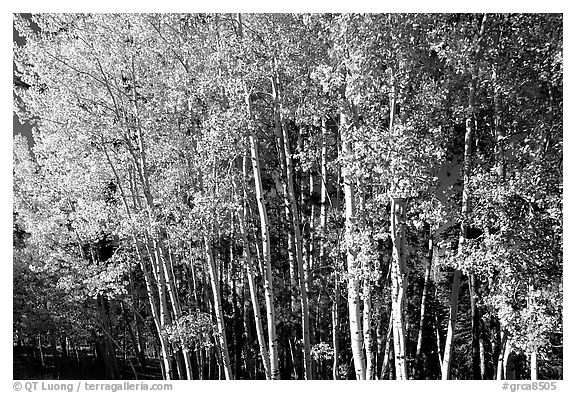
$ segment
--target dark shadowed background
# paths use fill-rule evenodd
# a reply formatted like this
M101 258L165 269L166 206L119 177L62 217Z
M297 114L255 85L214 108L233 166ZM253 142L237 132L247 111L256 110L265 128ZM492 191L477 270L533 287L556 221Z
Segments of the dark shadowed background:
M31 129L31 125L27 122L23 124L20 122L16 113L13 113L13 135L19 134L23 134L28 140L30 145L32 145L33 141ZM13 26L13 39L14 45L25 45L25 39L19 36L15 28ZM16 66L13 61L13 84L16 85L22 82L19 79L16 74ZM30 14L22 14L26 17L30 17Z

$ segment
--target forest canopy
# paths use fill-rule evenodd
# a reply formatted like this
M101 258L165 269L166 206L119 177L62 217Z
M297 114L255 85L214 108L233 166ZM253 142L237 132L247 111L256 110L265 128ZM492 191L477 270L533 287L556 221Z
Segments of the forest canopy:
M13 337L15 378L202 379L563 379L563 121L563 22L561 14L36 14L14 16L14 25L24 44L14 44L14 112L32 127L32 139L16 134L13 143Z

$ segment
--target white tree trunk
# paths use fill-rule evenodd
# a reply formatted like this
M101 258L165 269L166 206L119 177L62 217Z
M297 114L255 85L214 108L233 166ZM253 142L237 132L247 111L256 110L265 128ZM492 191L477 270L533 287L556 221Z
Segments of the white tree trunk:
M294 171L287 127L284 123L281 111L282 107L280 100L279 85L278 75L272 78L273 97L275 104L275 121L277 132L281 134L281 146L284 150L284 157L286 161L286 190L291 212L291 220L295 243L296 251L296 258L300 288L300 295L303 345L304 363L304 379L312 379L310 347L309 320L309 313L307 283L307 278L305 275L305 263L303 253L303 240L300 225L300 221L298 205L294 189L294 182L293 175Z
M366 378L366 366L364 352L362 346L363 342L362 319L359 294L360 288L359 271L354 242L355 210L354 184L347 171L343 171L345 202L345 228L346 238L348 282L347 286L348 292L348 303L351 344L355 370L356 374L356 379L363 380ZM345 110L341 110L341 115L342 153L345 157L350 154L350 138Z
M537 380L538 378L538 366L537 357L537 353L535 350L531 352L530 356L530 360L531 368L530 366L531 372L531 380Z
M433 238L433 231L431 227L429 228L428 249L428 255L427 255L425 272L422 295L420 305L420 317L418 334L417 339L416 356L415 354L416 362L417 366L422 366L422 350L423 334L426 311L426 304L428 296L430 279L433 259L433 249L434 245Z
M269 354L266 345L259 302L257 296L257 290L255 280L255 273L252 264L252 259L246 229L246 222L248 222L247 207L247 196L244 189L243 196L243 205L241 213L238 213L239 226L242 239L244 243L245 261L245 266L250 295L254 317L258 342L262 361L265 373L267 379L271 379L270 362ZM243 163L244 179L246 179L246 155ZM237 191L240 195L240 184L237 182Z
M498 359L496 378L496 380L500 380L505 379L506 375L506 360L508 356L509 350L508 339L508 335L507 331L504 327L501 332L501 340L500 351Z
M205 234L204 239L206 249L206 253L208 261L208 268L209 272L213 297L213 306L215 311L218 333L218 342L224 369L225 379L229 380L233 379L228 350L222 305L219 283L219 276L214 259L213 250L209 239Z
M264 197L256 136L254 131L251 127L249 138L250 143L252 167L254 176L257 203L260 217L262 244L262 255L265 273L264 278L264 286L267 314L269 347L271 374L271 379L279 379L278 348L276 329L276 322L274 302L273 279L271 265L271 256L269 232L269 224ZM250 119L253 120L250 94L246 91L246 101Z
M391 198L391 226L390 231L393 242L391 274L391 288L393 328L393 334L395 361L396 375L396 380L403 380L408 379L406 361L406 340L405 336L406 326L404 315L405 298L407 283L407 268L405 260L404 232L405 200L402 198Z
M468 102L466 122L465 143L464 159L462 172L463 176L463 187L461 212L463 217L461 224L459 241L458 246L458 255L462 255L463 249L466 239L468 224L470 190L469 183L472 158L472 144L473 122L475 102L475 92L478 75L478 62L477 58L480 51L480 44L484 33L487 17L485 13L482 21L480 30L476 39L476 45L474 53L472 76L469 88ZM442 380L449 379L453 341L456 328L458 305L458 298L462 273L460 269L455 269L451 295L450 314L448 325L442 368Z

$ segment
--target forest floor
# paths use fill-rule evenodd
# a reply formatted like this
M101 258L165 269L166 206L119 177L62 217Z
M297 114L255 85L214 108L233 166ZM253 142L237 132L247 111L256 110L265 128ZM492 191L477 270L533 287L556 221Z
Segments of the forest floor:
M76 355L65 358L59 357L55 360L52 354L45 354L45 365L43 366L38 354L32 348L22 347L17 350L15 346L13 353L13 379L24 380L34 379L33 380L92 379L106 379L104 364L96 359L90 349L80 349ZM159 359L147 358L144 366L140 365L135 357L117 358L121 379L126 380L161 380L162 376Z

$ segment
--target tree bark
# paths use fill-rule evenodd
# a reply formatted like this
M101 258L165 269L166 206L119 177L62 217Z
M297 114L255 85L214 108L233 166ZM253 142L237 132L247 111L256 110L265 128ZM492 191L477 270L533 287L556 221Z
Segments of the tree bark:
M422 357L422 349L424 325L426 313L426 305L430 284L431 269L433 261L433 255L434 239L432 227L428 223L428 251L424 279L423 288L420 305L420 317L415 359L415 369L423 366ZM416 373L422 371L422 376L425 370L415 370Z
M268 332L271 374L272 379L279 379L278 354L278 346L276 332L276 320L274 304L273 277L272 277L270 244L269 231L269 225L264 196L261 177L261 173L255 132L251 125L249 137L251 152L251 156L256 192L256 196L260 218L263 254L264 270L265 270L264 281L265 296L267 312ZM250 120L253 120L251 98L246 87L246 102Z
M270 360L267 348L262 325L262 320L259 302L257 296L257 289L255 281L255 275L252 263L252 259L247 236L246 225L245 223L248 222L247 211L247 197L245 189L243 195L243 206L238 218L239 224L240 232L244 245L245 262L244 262L254 317L258 342L263 366L265 371L266 379L271 379ZM246 169L246 155L244 157L243 164L244 180L247 176ZM238 193L240 192L239 187L240 187L239 182L237 182Z
M476 42L472 67L473 67L469 90L466 122L465 143L464 159L462 173L463 181L462 204L461 211L463 218L460 229L460 234L458 246L458 256L462 255L467 236L468 226L469 204L470 192L469 187L470 173L472 161L472 144L473 122L475 103L475 96L478 73L478 57L480 50L486 24L487 16L488 15L484 14ZM458 299L462 272L458 266L455 270L451 293L450 314L448 325L442 368L442 380L449 379L453 341L456 328L458 305ZM473 341L478 339L478 335L473 336ZM475 342L472 347L477 347L479 343Z
M480 351L480 317L477 305L477 299L478 295L476 281L476 277L475 273L471 272L468 277L468 281L471 309L471 319L472 341L472 371L473 379L478 380L482 379L482 374L480 360L481 360Z
M500 350L498 358L497 370L496 375L496 380L500 380L505 379L506 375L506 360L508 356L509 349L508 340L508 333L505 328L501 330Z
M42 340L40 335L39 333L37 337L38 341L38 346L41 364L42 368L46 368L45 356L44 353Z
M538 378L538 368L537 353L535 350L530 353L530 364L531 376L531 380L537 380Z
M225 378L229 380L233 379L230 362L226 336L226 331L224 323L224 316L223 314L219 283L219 277L215 262L214 260L213 249L211 242L208 236L204 235L204 239L206 254L207 258L213 297L213 305L215 313L218 332L218 342L223 365Z
M314 267L314 256L315 246L314 248L315 240L314 236L315 220L315 204L312 200L314 191L314 173L312 169L309 170L309 198L310 214L309 218L307 243L306 252L306 261L308 268L308 275ZM306 282L309 286L310 279L311 278L307 277Z
M356 208L355 203L354 183L347 171L343 171L343 175L345 200L345 226L348 281L347 287L348 291L348 300L349 320L351 343L356 379L363 380L366 378L366 366L364 352L362 348L363 340L362 321L359 292L360 288L359 269L354 242ZM352 153L350 143L351 138L350 134L348 118L346 112L347 108L343 108L341 111L340 127L342 135L342 154L346 156Z
M385 338L385 347L383 357L383 362L381 371L380 375L380 379L384 380L386 378L386 374L390 364L390 358L391 346L390 344L392 340L393 320L392 314L390 313L388 326Z
M303 241L300 226L298 203L294 189L294 182L293 175L294 171L290 147L287 127L283 120L281 111L282 107L279 89L279 85L278 74L272 78L272 85L273 97L275 104L275 121L277 132L282 133L282 140L281 144L284 149L284 157L286 160L286 189L288 198L290 205L292 225L295 240L296 252L296 259L298 270L301 310L304 363L304 379L312 379L310 347L309 318L309 313L307 283L307 277L305 277L305 263L303 255Z
M278 152L278 156L280 171L280 176L274 176L279 186L279 192L283 199L284 216L286 224L291 227L292 223L291 215L294 213L291 210L291 202L288 193L288 180L286 151L284 145L285 144L280 117L278 99L275 92L275 78L272 78L275 104L275 131L276 145ZM289 267L290 283L291 307L292 312L295 313L298 311L298 275L297 264L295 256L297 252L296 240L294 230L290 230L286 227L287 237L287 250Z
M338 276L334 273L334 293L332 303L332 333L333 355L332 376L334 380L340 379L339 372L339 358L340 354L339 335L340 320L338 299L339 297L339 287Z
M406 324L404 316L405 297L407 284L407 268L405 260L405 245L404 247L405 231L404 221L405 219L405 198L391 198L391 226L390 231L393 242L391 280L392 284L391 289L394 347L396 378L398 380L403 380L408 379L406 360Z
M164 316L165 310L160 306L162 298L164 299L162 287L158 282L158 274L155 267L154 258L150 253L150 258L151 272L148 268L139 246L138 236L138 232L133 223L131 210L129 206L127 196L122 185L121 179L102 139L102 147L109 165L112 170L120 192L122 201L127 217L131 224L133 243L144 278L151 311L160 343L162 358L162 363L164 374L164 378L168 380L172 379L172 368L169 356L168 349L169 345L165 335L161 334L164 326ZM158 291L158 298L155 297L155 286ZM136 208L136 201L133 206ZM135 194L134 189L131 193Z

